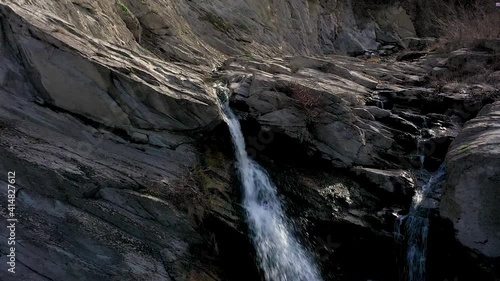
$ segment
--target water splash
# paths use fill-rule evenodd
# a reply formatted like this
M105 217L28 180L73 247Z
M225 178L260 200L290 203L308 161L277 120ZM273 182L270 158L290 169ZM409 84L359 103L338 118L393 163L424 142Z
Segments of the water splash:
M311 256L293 235L292 230L285 215L275 187L262 167L248 157L245 147L244 139L239 122L226 101L227 97L227 89L220 85L216 87L218 96L223 102L222 108L224 113L224 120L228 125L234 145L240 179L244 190L244 207L247 213L247 220L252 240L256 250L259 263L264 273L265 279L269 281L322 281L320 274Z

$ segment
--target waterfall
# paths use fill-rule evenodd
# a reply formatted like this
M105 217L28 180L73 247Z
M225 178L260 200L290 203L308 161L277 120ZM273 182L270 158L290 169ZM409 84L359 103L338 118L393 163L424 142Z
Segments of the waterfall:
M404 222L404 229L406 236L400 233L398 237L405 237L407 241L407 255L406 255L408 270L408 281L425 281L427 242L429 227L429 206L426 206L425 201L436 187L443 182L445 174L445 170L442 166L438 171L434 173L424 185L417 191L413 197L409 213L405 216L400 216L398 224L400 225Z
M422 184L420 184L413 197L408 215L399 215L396 224L396 231L395 236L396 240L406 240L407 244L406 261L407 265L408 281L425 281L427 250L427 242L429 227L429 217L430 209L427 203L429 198L439 185L443 183L446 172L443 164L435 173L429 176L424 167L425 156L422 146L422 139L420 136L417 141L418 156L420 161L420 177L424 179ZM427 127L426 119L424 119L423 128Z
M243 205L247 214L247 220L251 238L256 249L257 259L267 281L322 281L319 271L309 253L294 236L291 226L285 215L275 187L264 169L248 156L245 148L245 144L239 121L229 106L227 100L228 89L220 85L216 87L218 96L222 101L223 117L229 128L234 146L239 175L244 192Z

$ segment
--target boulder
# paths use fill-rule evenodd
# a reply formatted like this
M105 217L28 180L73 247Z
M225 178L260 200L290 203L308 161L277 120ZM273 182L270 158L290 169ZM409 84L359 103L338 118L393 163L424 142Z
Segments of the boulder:
M453 142L446 158L449 173L448 175L447 188L443 196L440 208L441 215L451 220L456 231L456 237L462 244L488 257L500 257L500 204L500 152L500 101L484 107L477 117L466 123L464 128Z

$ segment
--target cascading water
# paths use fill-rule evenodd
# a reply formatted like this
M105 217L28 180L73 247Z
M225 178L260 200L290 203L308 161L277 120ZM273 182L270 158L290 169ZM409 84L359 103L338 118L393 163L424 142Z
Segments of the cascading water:
M322 280L313 259L294 236L285 215L275 187L264 169L249 157L245 149L245 144L239 121L228 105L227 99L228 89L218 84L216 88L219 97L223 102L222 106L225 121L228 125L234 145L240 179L244 190L244 207L247 213L247 220L254 245L256 249L258 260L267 281L318 281Z
M428 233L429 229L429 206L426 206L424 202L436 187L444 180L445 170L442 166L437 172L432 175L428 181L417 191L413 197L409 213L405 216L401 216L400 215L398 225L404 224L404 231L406 235L398 232L398 236L401 240L402 237L406 238L408 247L406 256L408 269L408 281L424 281L425 279L427 244Z
M413 197L408 215L402 215L398 216L395 235L397 240L407 240L407 246L406 259L407 267L408 281L425 281L427 250L427 242L429 227L429 217L430 209L425 203L432 193L444 180L446 171L443 165L433 174L429 176L427 171L424 168L425 155L423 151L420 137L417 146L419 151L418 155L420 162L420 178L427 178L422 185L420 184ZM426 128L426 120L424 120L423 128Z

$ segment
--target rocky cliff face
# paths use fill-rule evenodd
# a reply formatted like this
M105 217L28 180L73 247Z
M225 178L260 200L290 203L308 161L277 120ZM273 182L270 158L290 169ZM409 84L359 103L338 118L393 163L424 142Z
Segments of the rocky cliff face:
M204 243L201 235L195 231L192 216L188 216L185 203L196 196L188 175L198 161L194 140L184 133L210 129L220 120L215 96L201 78L203 68L163 62L138 45L116 13L98 13L83 4L50 2L44 3L1 3L0 8L2 26L1 35L1 135L2 173L17 171L17 217L23 222L17 232L20 237L17 247L17 275L5 276L11 280L76 279L81 280L130 279L166 280L210 276L215 269L193 263L198 257L190 259L192 248ZM115 12L120 8L113 3L99 4ZM2 194L7 196L7 182L2 178ZM101 22L92 18L94 12L107 21ZM6 245L2 245L2 253L7 253ZM4 227L2 236L8 235Z
M16 171L18 232L17 275L5 275L6 280L238 280L256 280L260 278L246 233L240 194L226 128L222 125L217 97L211 84L225 81L233 94L229 100L241 118L249 153L269 170L299 231L308 234L300 239L314 252L326 280L401 280L399 260L404 249L392 239L397 213L406 213L418 179L415 172L423 166L432 172L445 161L449 172L446 190L437 191L427 204L434 210L433 229L444 230L432 237L430 280L470 280L472 274L482 274L484 280L495 278L499 243L496 201L498 181L496 118L498 114L498 40L484 40L452 53L430 53L420 50L431 41L411 38L427 29L415 24L415 6L401 7L390 1L382 3L338 1L273 1L264 5L260 1L126 1L5 1L0 1L0 156L0 193L7 198L7 171ZM387 59L340 56L374 51L386 55L405 47L420 49ZM464 78L487 68L485 83L452 83L449 78L458 72ZM0 243L1 261L6 262L7 245ZM426 157L422 164L417 156L422 150ZM443 197L438 216L439 193L445 192ZM9 232L2 227L0 234L6 238ZM2 217L8 216L2 201Z
M258 1L246 0L228 2L224 0L210 1L180 1L158 0L102 2L90 0L74 1L23 1L15 3L30 10L39 10L39 15L56 17L64 21L59 23L64 30L67 25L94 38L136 51L142 46L162 58L177 61L208 65L221 61L224 55L248 54L253 55L280 55L299 52L303 53L334 52L338 53L361 52L370 49L376 49L379 43L390 42L396 43L407 37L413 37L417 34L407 11L388 0L383 5L351 3L350 1L274 1L264 4Z

